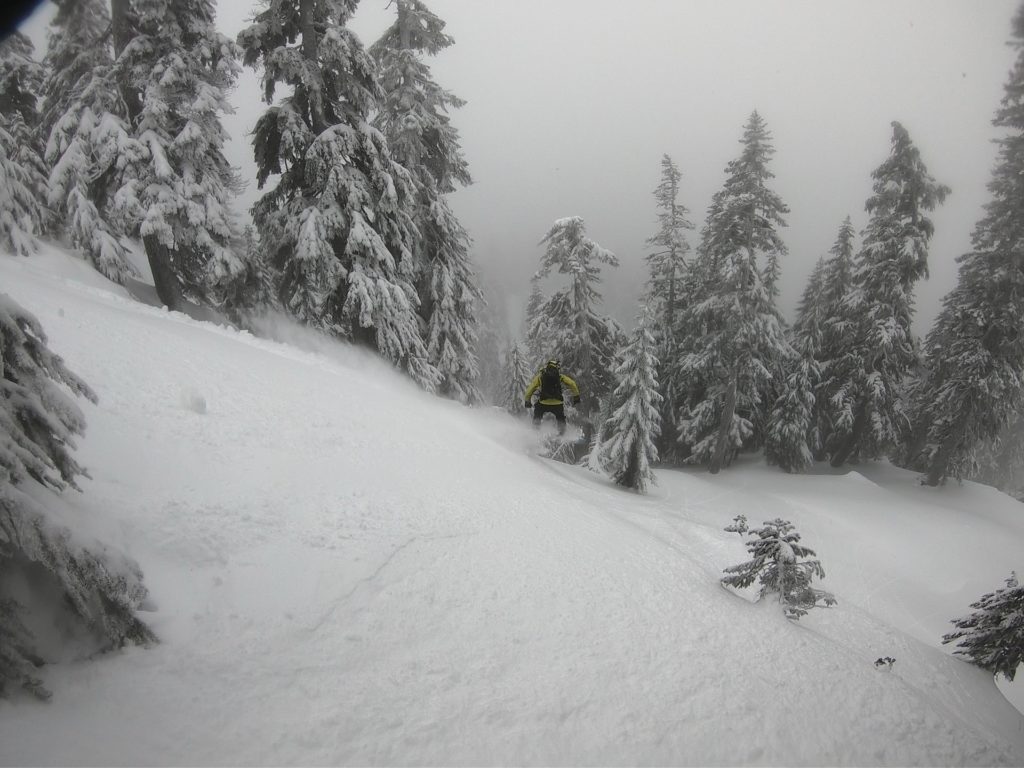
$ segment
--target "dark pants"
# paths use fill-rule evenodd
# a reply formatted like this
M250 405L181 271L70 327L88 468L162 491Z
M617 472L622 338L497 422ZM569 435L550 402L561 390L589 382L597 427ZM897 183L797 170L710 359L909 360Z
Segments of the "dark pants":
M552 413L556 417L558 434L564 434L566 427L566 418L564 410L564 404L560 403L556 405L548 405L538 402L534 405L533 420L534 426L539 426L545 413Z

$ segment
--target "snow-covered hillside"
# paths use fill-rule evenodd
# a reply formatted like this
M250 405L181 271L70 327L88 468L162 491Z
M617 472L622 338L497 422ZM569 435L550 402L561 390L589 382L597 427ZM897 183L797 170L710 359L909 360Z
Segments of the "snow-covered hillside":
M0 288L41 319L53 349L99 394L99 404L81 403L89 426L76 454L93 476L64 498L83 523L139 561L152 596L148 620L162 644L45 668L52 701L0 702L0 764L570 764L1019 765L1024 763L1024 721L985 672L958 659L939 641L972 602L1024 567L1024 506L1000 493L971 483L936 490L919 487L913 475L882 464L851 472L789 476L753 460L713 477L701 471L661 471L649 497L636 496L585 470L539 459L531 428L498 411L472 410L425 395L372 357L292 328L290 344L269 341L139 304L79 262L55 250L29 259L0 256ZM790 519L820 558L838 605L789 623L776 603L753 604L718 585L723 568L747 559L741 538L722 529L741 512L754 524L776 517ZM883 655L897 659L891 671L873 665Z

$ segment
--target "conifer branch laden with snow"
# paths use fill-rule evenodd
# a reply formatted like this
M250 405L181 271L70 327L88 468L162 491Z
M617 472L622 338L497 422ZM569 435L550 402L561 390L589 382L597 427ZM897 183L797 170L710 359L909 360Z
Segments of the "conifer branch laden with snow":
M790 522L778 518L771 521L765 521L762 528L749 530L751 538L746 545L752 557L749 561L723 569L728 575L721 579L722 584L740 589L749 587L756 581L760 584L759 599L776 592L788 619L798 619L814 607L835 605L836 601L832 593L811 587L812 578L825 578L824 570L814 551L798 543L801 537ZM725 529L742 533L738 524Z
M747 516L740 514L733 518L733 523L725 527L724 530L728 532L734 532L742 536L750 530L747 523Z
M20 32L15 32L0 42L0 246L17 254L27 255L37 250L37 238L43 231L46 218L46 173L36 133L38 119L37 104L43 73L41 65L33 59L32 42Z
M818 444L818 435L815 414L815 388L820 379L820 370L812 357L803 357L797 361L784 383L782 392L776 400L768 421L765 443L765 456L768 463L777 466L790 473L800 472L810 467L814 460L814 452Z
M119 96L113 76L113 59L110 38L110 14L105 0L63 0L52 23L45 61L47 74L42 112L42 133L46 137L45 158L49 173L48 203L54 214L54 230L85 256L101 274L120 285L138 274L121 239L133 225L114 214L114 197L125 168L144 159L146 148L131 136L124 103Z
M1011 572L1005 587L987 594L971 605L976 611L968 616L951 621L958 630L943 636L942 643L958 643L954 653L968 657L970 662L985 669L995 675L1002 674L1008 681L1013 681L1018 667L1024 660L1024 587L1019 583L1015 572Z
M70 454L75 436L82 434L85 426L83 414L64 392L64 388L95 403L96 395L49 350L45 334L37 319L5 294L0 294L0 565L0 695L11 695L11 686L21 686L43 698L49 695L35 671L44 662L27 618L36 611L64 610L62 606L40 606L48 594L59 594L78 621L99 640L97 650L120 646L127 642L148 643L156 638L134 613L146 595L138 566L97 543L81 541L44 506L45 495L76 487L75 476L89 476ZM36 594L19 584L39 583L42 573L50 586Z

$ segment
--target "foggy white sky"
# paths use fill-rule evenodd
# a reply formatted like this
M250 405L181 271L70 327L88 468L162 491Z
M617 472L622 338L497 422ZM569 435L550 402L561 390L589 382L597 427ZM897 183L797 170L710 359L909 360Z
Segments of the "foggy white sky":
M683 172L681 197L699 231L712 194L722 186L724 165L736 156L743 124L753 109L760 110L775 138L775 187L792 210L783 237L791 253L782 266L781 309L790 318L812 264L831 246L841 220L849 213L859 231L867 222L862 206L870 191L870 173L888 154L892 119L904 123L935 179L952 187L953 193L936 214L930 280L918 287L918 333L926 332L943 296L955 283L955 258L969 247L971 229L988 197L985 188L995 157L991 120L1015 54L1007 45L1016 0L582 0L425 0L445 21L457 44L429 62L437 82L469 102L453 115L475 183L452 197L454 209L474 239L474 256L483 277L504 287L513 315L520 311L541 252L537 244L556 217L583 215L592 238L618 255L622 266L604 272L605 310L629 324L646 277L644 241L656 228L652 191L659 181L661 154L669 153ZM248 69L232 99L238 111L225 122L234 139L229 156L247 179L255 179L248 134L263 108L256 75ZM386 0L363 0L353 27L368 46L392 20ZM219 0L219 22L233 36L246 24L254 6L247 0ZM245 208L260 195L253 180L243 198Z

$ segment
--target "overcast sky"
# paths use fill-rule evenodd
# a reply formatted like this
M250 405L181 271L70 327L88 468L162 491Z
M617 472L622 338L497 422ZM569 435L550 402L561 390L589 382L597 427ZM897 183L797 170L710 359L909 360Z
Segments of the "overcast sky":
M437 82L469 103L453 114L475 184L453 195L452 205L474 240L474 257L484 278L501 286L510 298L513 318L524 303L541 251L537 244L557 217L582 215L592 238L618 255L622 266L605 270L605 310L630 323L646 277L644 240L656 231L653 190L659 181L661 154L669 153L683 173L680 199L699 230L712 195L722 186L724 166L738 154L742 126L756 108L775 137L775 188L792 210L782 234L790 252L782 264L781 309L790 319L811 266L832 244L841 221L849 213L859 231L867 222L863 207L870 190L870 172L887 157L893 119L904 123L933 176L954 191L936 214L930 280L918 287L918 332L924 334L956 276L955 258L969 247L971 230L988 196L985 188L996 156L991 121L1015 54L1007 44L1016 0L456 0L426 0L429 7L446 22L456 44L429 62ZM248 135L263 107L256 75L248 69L232 99L238 111L225 122L234 139L229 156L247 179L255 179ZM352 27L369 46L394 18L386 0L363 0ZM219 0L219 22L232 36L245 26L254 6L247 0ZM243 200L246 208L260 194L252 180Z

